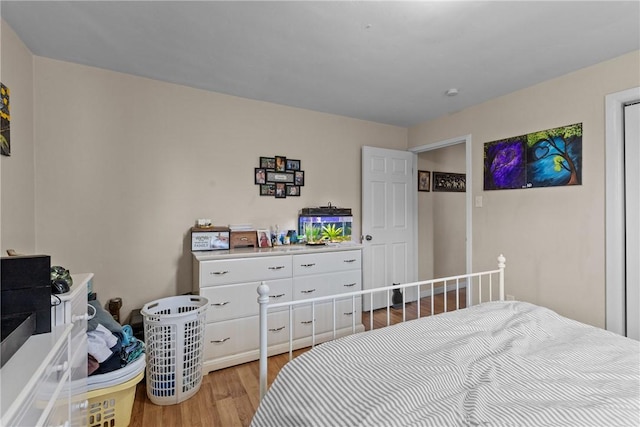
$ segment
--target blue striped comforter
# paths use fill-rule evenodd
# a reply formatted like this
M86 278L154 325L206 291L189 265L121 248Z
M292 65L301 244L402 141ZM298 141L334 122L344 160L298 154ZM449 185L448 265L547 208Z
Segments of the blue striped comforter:
M255 414L252 426L523 426L640 426L640 343L563 317L550 310L521 302L494 302L350 336L320 345L294 359L282 369Z

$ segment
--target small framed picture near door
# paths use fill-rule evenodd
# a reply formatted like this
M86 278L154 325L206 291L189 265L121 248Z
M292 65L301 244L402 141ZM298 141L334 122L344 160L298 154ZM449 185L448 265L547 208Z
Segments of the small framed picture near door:
M430 172L428 171L419 170L418 173L418 191L422 191L429 192L430 190Z

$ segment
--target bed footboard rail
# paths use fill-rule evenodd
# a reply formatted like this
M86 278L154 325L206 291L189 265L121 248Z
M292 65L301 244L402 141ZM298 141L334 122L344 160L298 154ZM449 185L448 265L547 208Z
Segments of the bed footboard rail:
M504 276L506 258L501 254L498 258L498 269L421 281L363 290L315 298L276 303L270 303L268 284L262 282L258 287L259 318L260 400L267 393L268 343L268 314L270 309L285 308L289 310L289 359L293 356L293 308L299 306L311 306L312 319L315 319L315 312L316 304L332 302L333 311L333 339L336 339L336 302L351 299L351 303L353 316L352 320L351 333L356 333L356 300L360 305L368 296L370 305L369 314L369 330L374 329L373 317L373 302L374 294L386 293L387 327L390 323L390 310L392 306L390 296L393 290L403 290L401 307L402 313L402 322L406 321L406 304L405 297L407 289L417 288L417 318L422 317L420 310L421 290L426 289L431 301L430 316L434 315L434 297L436 293L436 289L441 287L444 294L444 312L451 311L447 305L446 295L451 282L455 285L456 301L456 309L460 308L460 300L459 295L461 286L466 288L466 307L488 301L501 301L505 299ZM316 337L315 322L311 323L311 347L315 345ZM498 288L496 297L493 290L496 284ZM497 284L493 282L496 274L498 278Z

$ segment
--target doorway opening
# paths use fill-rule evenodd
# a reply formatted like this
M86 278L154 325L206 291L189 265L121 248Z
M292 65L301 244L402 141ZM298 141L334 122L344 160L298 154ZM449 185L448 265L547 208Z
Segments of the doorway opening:
M466 219L465 232L465 257L466 273L472 273L472 194L471 187L472 165L472 146L472 139L470 134L411 148L407 150L416 154L430 151L459 144L465 144L465 170L467 185L465 195L465 215ZM417 204L416 206L416 218L417 216ZM470 298L470 293L466 296Z
M625 166L624 109L626 105L640 102L640 86L631 89L611 94L606 96L606 136L605 147L606 169L605 175L606 183L605 192L606 220L605 243L605 291L606 295L605 316L605 328L610 331L627 336L627 323L626 255L625 180L624 174Z

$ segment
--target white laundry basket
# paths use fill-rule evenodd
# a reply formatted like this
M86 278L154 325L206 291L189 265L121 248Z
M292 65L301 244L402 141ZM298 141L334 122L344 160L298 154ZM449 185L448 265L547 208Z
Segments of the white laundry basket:
M141 311L143 317L147 364L146 385L148 398L155 404L160 405L177 404L191 397L199 390L202 380L204 337L208 299L199 296L188 295L165 298L145 304Z

